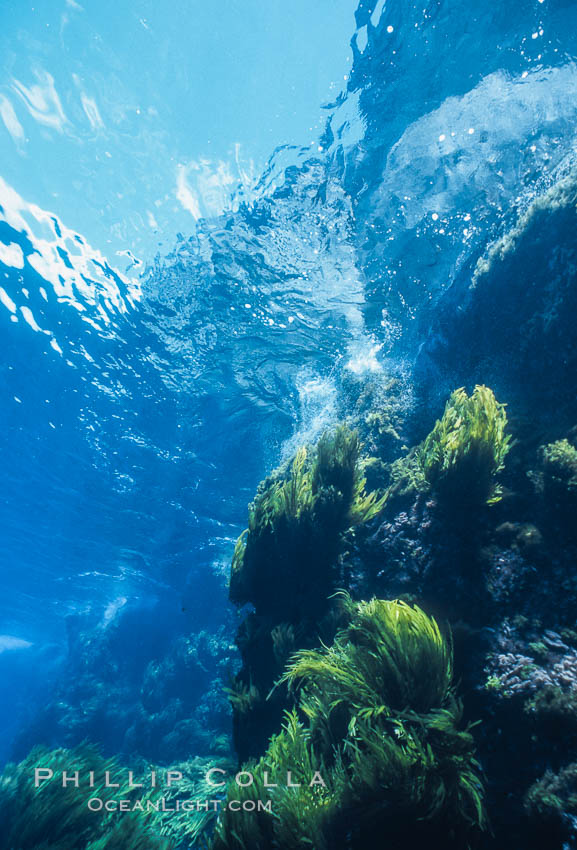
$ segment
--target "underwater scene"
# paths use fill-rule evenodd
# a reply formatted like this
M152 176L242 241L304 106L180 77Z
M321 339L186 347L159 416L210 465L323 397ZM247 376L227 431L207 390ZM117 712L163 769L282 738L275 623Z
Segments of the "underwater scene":
M0 8L0 767L0 850L535 850L577 850L577 4L564 0L315 0L225 0L217 5L193 0L23 0Z

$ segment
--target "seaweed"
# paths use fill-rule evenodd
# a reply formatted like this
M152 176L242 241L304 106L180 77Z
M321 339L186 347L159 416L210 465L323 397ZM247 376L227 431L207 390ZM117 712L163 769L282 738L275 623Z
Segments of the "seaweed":
M506 433L507 419L504 405L496 401L492 389L478 384L469 398L463 387L454 391L447 402L442 418L438 420L430 433L418 448L418 457L425 478L433 490L441 496L456 497L471 502L494 504L502 498L502 490L495 477L504 467L504 460L509 451L511 439Z
M279 667L283 667L289 658L294 652L296 647L296 635L293 625L284 623L280 623L272 629L271 634L274 656Z
M338 775L344 785L344 772L331 769L331 783L310 785L311 778L317 771L328 776L328 770L313 750L309 731L298 718L295 710L287 711L282 730L271 738L265 755L259 761L246 763L242 768L255 779L249 787L230 786L223 812L216 827L212 850L235 848L239 850L266 850L273 847L292 848L308 846L320 850L331 850L331 844L327 842L326 826L338 805ZM234 813L228 805L231 800L254 803L255 812ZM287 770L290 770L290 787L286 785ZM259 810L258 801L265 804ZM270 802L270 811L264 807Z
M216 789L207 781L207 771L217 765L228 772L234 767L228 759L197 758L162 769L178 772L181 776L177 784L139 788L126 782L127 769L114 758L104 758L94 746L84 744L74 749L54 749L35 747L21 763L7 766L0 781L0 850L168 850L184 846L208 846L218 813L214 806L176 807L177 801L213 801ZM113 800L140 804L136 811L106 810L106 803ZM35 767L50 768L55 777L35 787L34 772ZM63 787L60 778L61 771L66 771L69 777L78 771L79 787L69 784ZM87 805L90 798L97 798L103 802L102 810L90 810ZM136 776L151 770L149 763L134 766ZM108 785L105 775L108 770L112 785ZM92 784L87 783L92 771ZM153 768L158 776L161 769Z
M177 784L161 789L166 802L166 811L162 808L150 814L155 832L173 842L170 846L181 848L188 847L203 848L209 846L218 814L218 808L214 804L220 796L214 786L207 779L208 772L216 767L229 773L233 770L233 763L225 758L216 761L212 758L202 758L198 757L186 762L171 764L169 769L177 771L183 776ZM200 803L190 808L176 808L177 801L196 802ZM150 791L145 795L145 799L158 799L158 792Z
M171 841L156 834L152 820L147 823L132 812L91 811L87 806L88 799L93 797L105 800L134 798L135 791L118 778L120 787L107 787L104 780L105 771L116 777L124 775L116 759L104 759L96 749L87 745L82 745L72 750L35 747L21 763L7 765L0 780L0 849L7 850L115 850L169 850L174 846ZM34 781L35 767L49 768L56 774L61 771L79 771L80 776L88 777L89 771L94 771L95 781L91 787L63 786L55 780L42 783L36 789Z
M250 712L254 705L260 701L261 697L259 690L251 682L247 685L238 680L234 680L230 686L225 689L232 707L238 712L242 714Z
M340 425L333 431L327 431L319 439L312 468L311 483L315 512L319 514L330 506L332 522L338 525L340 531L368 522L382 510L384 499L375 491L367 493L365 489L366 481L362 471L361 448L358 434L346 425Z
M317 716L322 724L327 721L337 698L348 706L349 710L359 711L371 705L386 706L388 711L401 710L410 705L413 710L425 713L441 703L449 691L452 674L452 650L449 638L443 637L437 623L419 608L400 601L373 600L366 602L354 603L348 594L339 594L342 605L351 622L339 632L332 646L321 650L304 650L298 653L281 679L291 685L301 680L306 682L301 694L301 706L309 716Z
M557 739L565 743L570 739L574 739L577 732L577 693L571 688L564 690L558 685L548 685L541 688L525 703L524 708L525 713L533 718L541 734L545 733L553 741Z
M543 477L543 489L546 494L565 495L577 496L577 449L566 439L561 439L540 448Z
M577 763L573 762L565 766L557 773L547 770L543 776L532 784L526 793L524 801L525 810L531 822L535 835L542 838L543 846L571 846L565 841L574 835L574 825L577 814Z
M347 594L339 594L345 620L332 645L316 650L302 650L294 656L276 687L287 685L296 695L297 707L286 713L282 731L272 736L263 758L244 767L256 781L242 793L247 801L271 800L271 811L258 810L238 816L225 807L217 825L213 850L281 847L285 850L308 846L317 850L364 849L376 834L387 834L389 847L396 848L421 839L443 837L445 847L466 847L486 825L482 784L470 728L462 728L462 707L452 686L452 650L450 636L444 636L435 620L416 607L402 602L378 600L354 603ZM269 787L263 778L284 776L291 771L291 786L275 779L276 787ZM227 799L237 799L238 787L230 786ZM323 782L310 782L318 774Z
M370 454L387 459L397 453L403 426L409 405L406 383L380 369L374 372L358 374L346 367L341 374L341 387L344 402L342 411L358 430Z
M419 453L419 447L415 447L406 455L394 461L389 468L389 486L386 492L387 501L394 497L402 497L430 491L430 487L425 476Z
M334 589L337 578L337 558L342 549L342 536L345 531L373 519L382 509L385 499L375 491L367 492L358 435L346 425L341 425L324 433L315 448L301 447L287 468L278 472L262 483L250 508L248 527L238 539L234 553L231 572L230 593L232 601L240 605L251 601L258 612L264 612L279 622L291 623L300 621L307 614L317 619L327 607L327 598Z

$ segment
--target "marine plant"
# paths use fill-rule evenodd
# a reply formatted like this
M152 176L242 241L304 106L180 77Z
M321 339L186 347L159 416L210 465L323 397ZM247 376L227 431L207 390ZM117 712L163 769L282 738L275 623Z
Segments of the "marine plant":
M500 500L503 493L495 478L504 467L504 460L510 449L511 437L506 433L507 421L505 405L497 402L491 389L478 384L470 397L463 388L457 389L450 396L441 419L436 422L432 430L418 449L418 459L426 480L434 491L441 495L457 495L468 502L485 502L492 504Z
M310 733L297 716L296 711L292 710L286 713L282 730L271 738L266 752L260 760L243 764L243 770L255 779L250 786L240 787L235 784L229 787L225 805L216 827L212 850L224 850L231 847L240 850L268 850L273 847L292 848L308 846L320 850L331 850L331 844L327 843L326 824L336 814L339 797L338 778L344 783L344 773L333 766L330 772L331 782L310 787L311 777L318 771L328 776L328 770L311 746ZM227 804L233 799L254 807L254 811L244 811L235 815ZM287 770L290 770L290 787L286 785Z
M348 625L339 631L332 646L320 650L304 650L298 653L281 679L292 685L301 681L301 706L307 715L326 723L337 700L351 708L360 710L368 705L385 705L391 710L400 710L409 705L416 711L426 712L442 702L449 690L452 676L452 652L449 640L442 636L437 623L419 608L400 601L393 602L376 599L366 602L354 603L347 594L338 594L350 621Z
M131 850L170 850L174 845L171 841L156 834L153 821L138 813L124 812L90 811L87 806L88 799L94 797L103 800L134 798L135 793L122 778L126 775L116 760L103 758L97 750L87 745L82 745L73 750L36 747L20 764L11 764L6 767L0 780L0 849L5 850ZM95 779L93 786L75 787L69 784L64 787L55 779L41 783L36 789L34 779L35 767L50 768L57 777L64 771L78 771L80 777L86 778L93 770ZM105 770L115 777L120 787L105 787Z
M469 840L485 826L482 784L470 729L461 725L462 708L452 685L452 653L450 637L443 635L436 621L417 607L397 601L377 600L355 603L345 594L340 598L347 623L338 632L333 644L316 650L302 650L293 657L280 681L296 692L297 708L287 713L282 731L272 737L261 761L245 767L256 779L245 791L247 801L270 800L272 812L258 810L238 816L225 808L218 822L213 850L313 847L318 850L355 850L369 846L375 835L387 835L387 847L400 849L413 841L443 839L445 847L469 847ZM295 788L274 779L277 787L268 787L261 778L284 776L289 769ZM317 770L324 782L309 785ZM228 789L229 797L237 795L237 787Z
M287 468L274 474L262 483L249 510L248 529L238 538L233 558L230 587L231 598L237 605L252 601L258 613L262 612L279 622L294 623L309 615L317 617L327 605L326 599L335 588L337 561L342 545L342 533L375 517L383 507L384 499L375 491L367 492L362 466L360 441L355 431L343 424L323 434L314 448L304 446L299 449Z
M231 773L234 768L232 761L225 759L203 758L197 757L184 763L171 764L169 768L182 774L182 780L169 787L163 787L162 794L165 800L165 807L151 813L151 818L154 831L173 842L170 846L181 848L205 848L209 846L210 841L219 810L215 804L221 795L207 777L210 770L215 768ZM149 789L145 796L146 800L158 800L158 790ZM177 805L179 801L186 801L188 808L184 808ZM198 804L190 807L190 801Z
M311 488L316 512L322 514L322 510L330 510L332 520L339 524L339 531L367 522L376 516L383 507L384 502L375 491L367 493L365 489L366 481L362 470L360 441L357 433L344 424L340 424L334 431L326 431L318 441L311 471Z
M566 439L561 439L542 447L540 452L541 456L544 492L549 495L577 495L577 449Z
M274 655L279 666L283 667L289 658L294 653L296 646L296 636L295 629L292 624L280 623L272 629L271 634Z
M396 453L409 404L406 383L380 369L368 372L364 371L357 372L353 369L345 367L340 374L343 410L358 429L364 444L372 456L378 455L384 458Z
M566 742L570 739L574 740L577 732L577 695L572 688L563 689L558 685L548 684L541 688L529 699L525 702L524 709L525 713L531 717L537 725L538 730L542 733L547 732L549 736L559 737Z
M419 447L415 447L406 455L394 461L389 467L389 485L387 491L387 500L396 497L403 497L412 494L428 492L430 488L424 473L419 452Z
M234 680L229 687L225 687L225 691L233 708L241 714L248 713L255 704L260 701L261 696L257 687L251 683L247 685L238 680Z
M525 795L524 804L534 830L542 834L542 846L560 846L569 847L570 843L565 843L574 833L574 825L577 814L577 763L573 762L564 767L556 773L548 769L543 776L532 784Z

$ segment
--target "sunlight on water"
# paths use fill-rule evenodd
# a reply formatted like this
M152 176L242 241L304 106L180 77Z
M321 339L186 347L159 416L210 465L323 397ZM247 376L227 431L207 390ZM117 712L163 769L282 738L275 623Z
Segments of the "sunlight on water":
M12 321L18 321L19 313L32 330L46 334L50 337L50 346L62 355L62 349L58 341L56 329L41 327L27 301L31 298L30 290L24 285L27 267L37 272L40 284L49 284L59 303L72 307L80 313L83 320L100 333L110 333L107 328L116 314L123 314L132 309L141 296L140 282L135 278L129 278L111 268L106 258L87 243L81 235L68 228L53 214L25 201L12 187L0 178L0 222L4 223L3 238L15 241L0 242L0 252L4 266L23 272L24 277L16 278L20 283L19 291L12 290L10 296L3 287L0 299L10 313ZM49 301L44 286L39 284L37 291L43 302Z

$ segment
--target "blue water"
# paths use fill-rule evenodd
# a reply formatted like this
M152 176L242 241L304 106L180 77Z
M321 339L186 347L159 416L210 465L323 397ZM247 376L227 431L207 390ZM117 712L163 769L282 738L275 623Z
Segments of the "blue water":
M22 730L56 744L81 740L87 730L113 750L126 745L125 731L90 721L68 736L38 712L61 688L79 640L106 645L106 660L124 680L117 707L120 714L137 699L146 665L167 655L181 635L204 633L219 642L195 699L202 701L221 661L234 668L233 638L239 615L228 606L226 585L232 549L259 480L301 441L314 438L347 409L342 375L396 375L409 407L413 396L413 364L430 337L441 305L464 298L460 277L534 199L575 164L577 9L563 0L491 4L477 2L361 3L357 9L336 3L298 4L289 15L277 4L251 3L247 22L238 3L219 5L220 31L207 4L78 4L69 0L57 14L51 3L3 10L1 119L0 322L1 326L0 679L1 754L6 758ZM286 67L273 74L280 44L287 43ZM248 73L250 84L238 85L238 62ZM438 373L435 390L452 389Z

